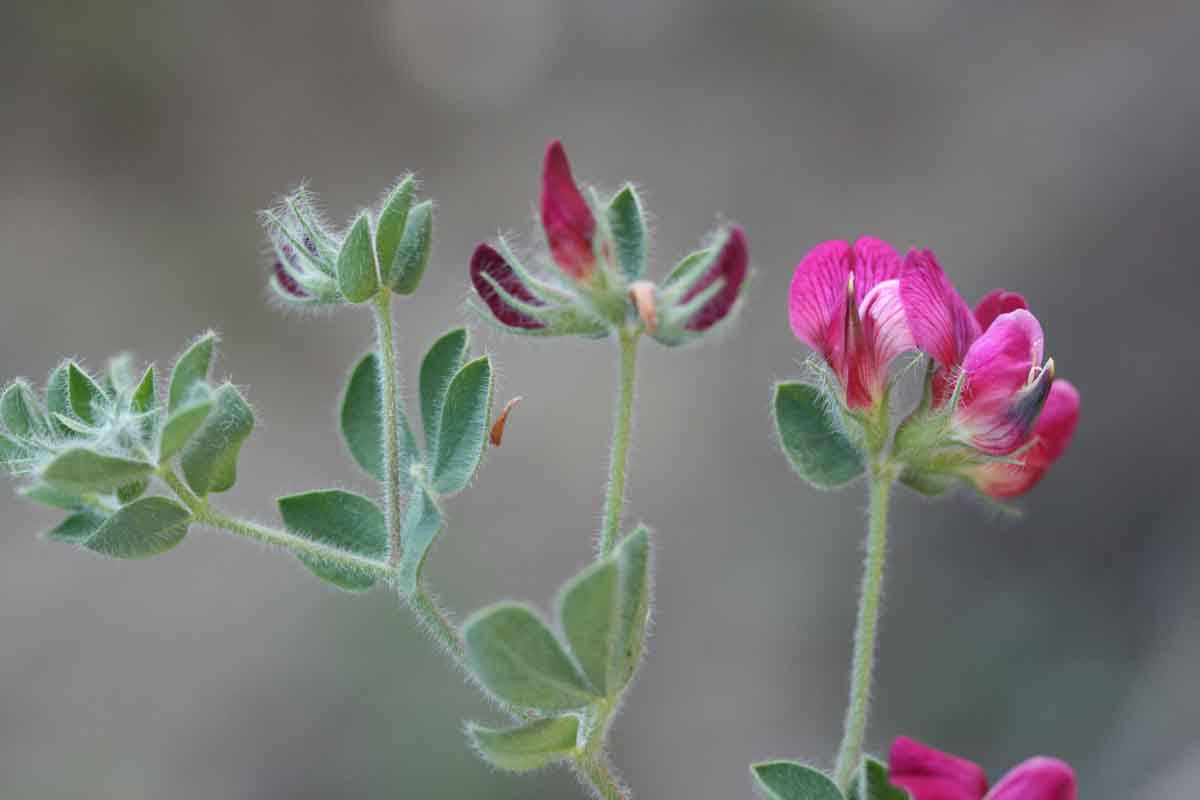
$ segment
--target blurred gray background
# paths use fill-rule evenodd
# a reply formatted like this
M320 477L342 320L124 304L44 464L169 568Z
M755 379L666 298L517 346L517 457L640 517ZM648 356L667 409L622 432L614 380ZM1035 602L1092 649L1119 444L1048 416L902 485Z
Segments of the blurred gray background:
M225 337L218 371L245 385L261 419L225 508L273 521L273 496L332 485L369 490L341 449L332 412L345 372L370 339L370 321L352 312L307 319L265 305L266 260L254 211L306 178L338 220L374 199L400 173L416 169L439 206L434 261L418 296L396 304L408 366L437 333L462 321L470 247L503 229L530 241L542 146L562 136L581 179L609 188L637 179L655 216L657 276L722 218L746 224L758 277L741 323L717 343L680 352L645 346L629 514L656 526L659 552L657 624L646 664L615 732L615 761L641 798L748 798L747 762L780 755L828 763L840 730L864 517L862 488L824 495L799 484L773 445L767 408L771 381L799 374L805 351L788 332L784 296L793 265L816 242L868 233L935 249L969 299L1000 285L1027 293L1046 328L1049 352L1084 395L1077 442L1014 522L965 495L935 506L903 492L896 506L872 748L904 732L983 762L994 776L1031 753L1057 754L1077 766L1083 798L1184 797L1200 793L1200 570L1196 328L1200 8L1194 3L795 3L688 1L422 0L418 2L8 2L0 12L0 375L41 377L65 353L95 365L122 348L164 365L187 339L212 325ZM0 500L0 790L2 798L528 798L581 796L570 775L496 776L465 749L460 720L497 718L422 638L393 595L340 595L284 556L203 529L153 562L116 563L35 539L57 519L4 493ZM451 503L452 522L429 571L445 602L464 613L502 596L547 604L560 582L588 560L601 500L613 373L611 342L517 340L479 327L476 342L499 359L499 398L526 396L472 490Z

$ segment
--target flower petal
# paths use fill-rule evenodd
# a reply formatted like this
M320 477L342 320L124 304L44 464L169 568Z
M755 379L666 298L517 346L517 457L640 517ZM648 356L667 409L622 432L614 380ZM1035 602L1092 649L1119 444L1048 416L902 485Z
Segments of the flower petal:
M907 254L901 275L901 294L910 327L917 346L945 368L949 369L960 363L972 343L980 336L981 328L975 316L947 278L932 252L928 250L913 250Z
M1076 776L1072 768L1064 762L1057 759L1039 756L1027 760L1012 770L986 795L986 800L1077 800Z
M987 453L1001 455L1011 453L1026 441L1047 397L1053 381L1052 366L1038 372L1042 365L1043 337L1041 326L1031 312L1021 309L1000 316L970 348L963 361L964 385L962 396L953 416L955 423L965 430L973 445Z
M885 281L899 278L903 267L903 261L889 242L874 237L862 236L854 244L852 269L855 276L855 288L856 300L861 306L867 294L879 284Z
M981 767L971 762L937 750L907 737L899 737L893 743L889 756L890 782L911 792L914 800L982 800L987 789L987 778Z
M872 407L882 396L886 386L890 366L896 357L915 347L900 298L898 280L892 279L878 284L868 292L859 309L859 316L851 324L851 341L847 345L847 362L846 389L847 405L851 408Z
M544 305L543 301L534 295L515 272L512 267L496 249L484 242L477 246L472 257L469 268L472 283L479 296L487 305L498 321L507 326L525 329L538 329L546 327L544 323L511 306L506 300L484 276L490 277L500 289L523 303L539 306Z
M574 181L566 154L560 141L554 140L549 144L545 153L541 202L542 222L552 258L561 269L576 281L587 280L594 268L593 237L596 225L591 209Z
M990 293L980 300L974 310L974 315L982 330L986 330L999 315L1020 309L1028 309L1029 305L1023 296L1018 293L998 289Z
M842 241L828 241L817 246L808 252L796 267L789 289L789 320L794 335L821 354L838 374L842 374L847 286L855 256L849 245Z
M1072 439L1078 422L1080 399L1077 389L1067 380L1055 380L1032 433L1035 440L1021 456L1022 466L997 462L974 468L970 474L971 478L982 491L998 499L1010 499L1025 493L1034 487L1063 453Z
M742 227L733 227L729 233L704 277L694 283L680 302L686 303L697 296L720 278L724 278L724 285L714 297L688 318L684 326L688 330L695 332L707 330L726 316L736 303L746 276L748 267L748 247Z

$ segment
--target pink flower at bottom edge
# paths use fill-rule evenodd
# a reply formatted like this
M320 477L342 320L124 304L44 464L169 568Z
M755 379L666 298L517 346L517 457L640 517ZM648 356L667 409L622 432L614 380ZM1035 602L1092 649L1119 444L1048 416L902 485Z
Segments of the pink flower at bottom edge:
M907 790L915 800L1077 800L1076 777L1071 767L1061 760L1040 756L1026 760L1012 770L988 793L986 774L974 763L938 750L906 737L899 737L893 743L889 757L889 778L892 783Z

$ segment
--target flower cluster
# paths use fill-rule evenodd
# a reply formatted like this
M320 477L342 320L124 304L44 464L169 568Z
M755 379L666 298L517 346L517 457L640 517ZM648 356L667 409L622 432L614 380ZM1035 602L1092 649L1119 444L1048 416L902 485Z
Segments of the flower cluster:
M660 286L644 278L648 239L645 213L634 186L628 184L604 203L593 189L582 190L575 181L562 144L553 140L546 149L543 169L540 214L550 269L539 275L526 268L504 241L478 244L469 264L470 280L479 300L471 302L484 315L510 331L530 335L576 335L599 337L634 324L665 345L679 345L693 340L729 318L739 305L747 286L748 252L744 232L737 226L721 229L713 238L711 245L683 258Z
M909 738L901 737L894 740L889 757L889 778L892 783L908 791L914 800L1077 800L1076 776L1069 765L1057 759L1041 756L1028 759L1010 771L989 792L987 778L982 768L970 761L942 752Z
M1072 384L1056 379L1053 359L1045 359L1043 330L1022 295L1003 291L991 292L972 311L950 282L930 250L913 250L902 258L887 242L865 236L853 244L829 241L811 250L796 267L789 296L790 324L795 335L818 352L826 368L828 392L839 409L846 428L868 453L877 454L885 445L890 429L888 400L895 379L890 368L903 353L916 350L930 357L923 403L897 430L893 457L902 467L901 480L915 488L935 495L963 477L997 500L1018 496L1033 487L1068 446L1078 418L1079 396Z

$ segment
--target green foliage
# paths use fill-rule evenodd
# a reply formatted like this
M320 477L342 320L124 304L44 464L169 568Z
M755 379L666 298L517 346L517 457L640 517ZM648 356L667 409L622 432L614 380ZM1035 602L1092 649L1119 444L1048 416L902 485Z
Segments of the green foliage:
M513 772L526 772L538 769L574 756L579 733L579 721L576 717L568 715L538 720L513 728L505 729L492 729L473 723L467 723L467 734L473 745L484 760L497 768Z
M910 794L905 790L890 783L888 769L884 764L868 755L864 760L847 791L847 800L911 800Z
M687 284L694 276L706 267L714 254L714 249L706 248L691 253L682 258L667 276L663 283L664 289L677 285Z
M525 605L502 603L483 609L466 622L463 631L469 664L483 686L500 701L511 706L549 712L560 712L583 708L598 698L587 684L556 637L532 609Z
M45 534L45 538L58 542L76 544L81 544L96 532L105 521L105 517L91 511L82 511L71 515L56 527Z
M420 402L426 449L432 458L436 458L439 428L443 408L452 379L466 362L469 345L469 336L466 328L455 328L438 338L425 354L420 365L419 380Z
M370 216L363 212L355 221L345 238L338 255L336 269L339 288L343 296L352 303L365 302L374 296L378 290L378 279L371 237Z
M491 413L492 393L492 372L490 358L483 356L463 366L452 379L446 393L437 435L437 453L431 454L433 488L439 495L453 495L465 488L478 468L486 441Z
M156 401L156 375L154 366L150 365L146 369L142 377L133 391L130 400L130 408L135 413L147 413L153 409Z
M865 471L865 463L861 453L841 430L832 416L825 399L817 388L797 381L776 384L774 400L774 418L779 443L797 474L814 486L820 488L837 488L855 479Z
M433 206L431 201L425 201L413 207L409 212L403 237L397 249L390 274L393 282L392 287L395 292L402 295L412 294L418 287L427 265L431 251L432 240Z
M593 687L605 696L614 697L629 683L641 658L651 600L648 529L640 526L607 558L584 570L564 587L558 604L561 623L571 650Z
M200 496L229 490L235 483L238 456L242 445L253 429L255 415L233 384L224 384L213 393L213 407L202 425L190 439L180 455L180 462L185 479L192 490Z
M375 248L383 285L393 286L398 276L395 270L396 255L405 231L405 226L412 202L415 179L410 175L405 178L395 188L385 201L377 221Z
M443 516L435 500L424 487L420 487L409 497L403 529L403 553L397 576L397 587L401 593L408 594L415 590L419 584L421 570L431 545L441 530L444 523Z
M37 483L20 488L19 493L22 497L51 508L66 510L76 510L83 507L83 501L78 493L59 489L44 483Z
M125 485L119 488L116 492L117 499L122 505L127 504L141 497L149 487L150 483L149 480L139 480Z
M765 797L771 800L844 800L842 793L831 779L819 770L791 761L781 761L758 763L751 766L751 771L757 785Z
M340 490L324 490L286 496L277 501L286 528L297 536L367 558L381 561L387 558L388 537L384 513L371 501L359 495ZM297 556L314 574L347 591L363 591L372 587L377 578L347 566L313 555L302 553Z
M96 422L96 409L108 399L100 386L85 372L72 361L68 365L68 393L70 406L75 416L80 420L93 426Z
M0 421L9 432L18 437L44 435L48 430L48 424L40 402L32 388L24 381L19 380L13 382L0 397Z
M608 222L615 249L616 261L627 281L635 281L643 275L646 256L646 241L647 237L645 219L640 199L632 185L628 184L614 196L608 208Z
M381 416L382 396L377 354L373 352L365 355L356 365L349 378L343 395L340 418L343 437L354 460L365 472L380 481L384 480L384 424ZM400 452L401 491L408 491L412 484L412 466L420 461L421 456L403 408L397 407L401 433Z
M183 449L206 420L214 405L212 400L202 400L179 408L168 416L161 435L159 447L159 463L164 463Z
M216 336L213 332L208 332L198 339L184 351L177 360L170 376L167 409L170 414L193 400L193 389L199 384L204 384L207 380L211 367ZM139 405L153 399L153 372L148 370L134 395Z
M40 475L41 480L55 489L77 493L90 492L109 493L129 484L147 477L154 471L154 465L146 462L103 454L84 447L72 447L62 452L42 468Z
M62 423L61 419L65 417L69 418L72 413L70 401L69 380L69 362L65 362L57 367L50 375L47 381L45 392L45 406L51 417L51 426L56 434L65 438L75 437L76 432Z
M167 551L179 544L186 535L191 516L188 510L174 501L164 497L146 497L123 507L110 517L90 536L81 542L84 547L107 556L129 559L147 557Z

